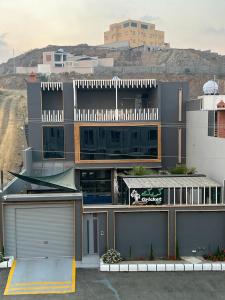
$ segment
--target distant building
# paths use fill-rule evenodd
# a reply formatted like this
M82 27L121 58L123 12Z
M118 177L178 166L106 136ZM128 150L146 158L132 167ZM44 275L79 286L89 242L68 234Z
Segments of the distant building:
M67 52L62 49L56 50L58 51L53 51L43 52L43 64L39 64L35 67L16 67L16 73L21 74L28 74L32 72L35 73L47 74L56 73L66 73L74 72L82 74L94 74L94 68L99 66L108 67L114 67L114 58L106 58L92 57L84 55L75 56Z
M164 32L155 29L155 25L150 23L139 21L131 20L127 20L119 23L115 23L110 25L109 30L104 33L104 44L109 44L116 43L124 41L128 41L131 48L136 47L143 45L155 46L164 47L165 42L164 37Z

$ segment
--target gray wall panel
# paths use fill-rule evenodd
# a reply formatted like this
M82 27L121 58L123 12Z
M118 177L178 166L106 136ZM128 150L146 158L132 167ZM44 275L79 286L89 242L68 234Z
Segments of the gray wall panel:
M202 249L205 248L205 251L198 251L196 255L202 255L205 253L216 251L218 246L225 248L225 212L177 212L176 217L176 238L179 245L180 255L187 256L193 255L192 250Z
M131 248L131 254L132 258L149 257L151 243L153 246L154 253L156 257L166 257L168 254L168 220L166 212L134 212L132 213L116 213L115 216L115 248L121 253L123 257L129 258L130 254L130 246Z

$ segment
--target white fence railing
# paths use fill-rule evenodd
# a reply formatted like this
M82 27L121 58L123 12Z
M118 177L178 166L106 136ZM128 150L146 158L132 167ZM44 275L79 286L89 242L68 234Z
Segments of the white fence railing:
M64 115L63 110L43 110L42 113L42 122L63 122L64 120Z
M74 117L75 121L158 121L158 108L145 108L143 109L75 109L74 112Z

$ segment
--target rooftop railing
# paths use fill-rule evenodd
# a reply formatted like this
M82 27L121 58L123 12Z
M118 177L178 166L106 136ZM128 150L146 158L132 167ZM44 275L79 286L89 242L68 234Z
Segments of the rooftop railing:
M43 110L42 113L42 122L63 122L64 120L64 115L63 110Z
M158 108L143 108L141 109L75 109L74 112L74 117L75 121L95 122L96 121L104 122L111 121L158 121L159 118L158 113Z

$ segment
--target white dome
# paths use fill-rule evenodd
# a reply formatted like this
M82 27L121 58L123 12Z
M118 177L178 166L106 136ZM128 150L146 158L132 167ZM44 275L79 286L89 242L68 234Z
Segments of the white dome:
M215 81L211 80L207 82L203 85L203 91L205 95L209 95L218 94L218 89L219 89L218 85Z

